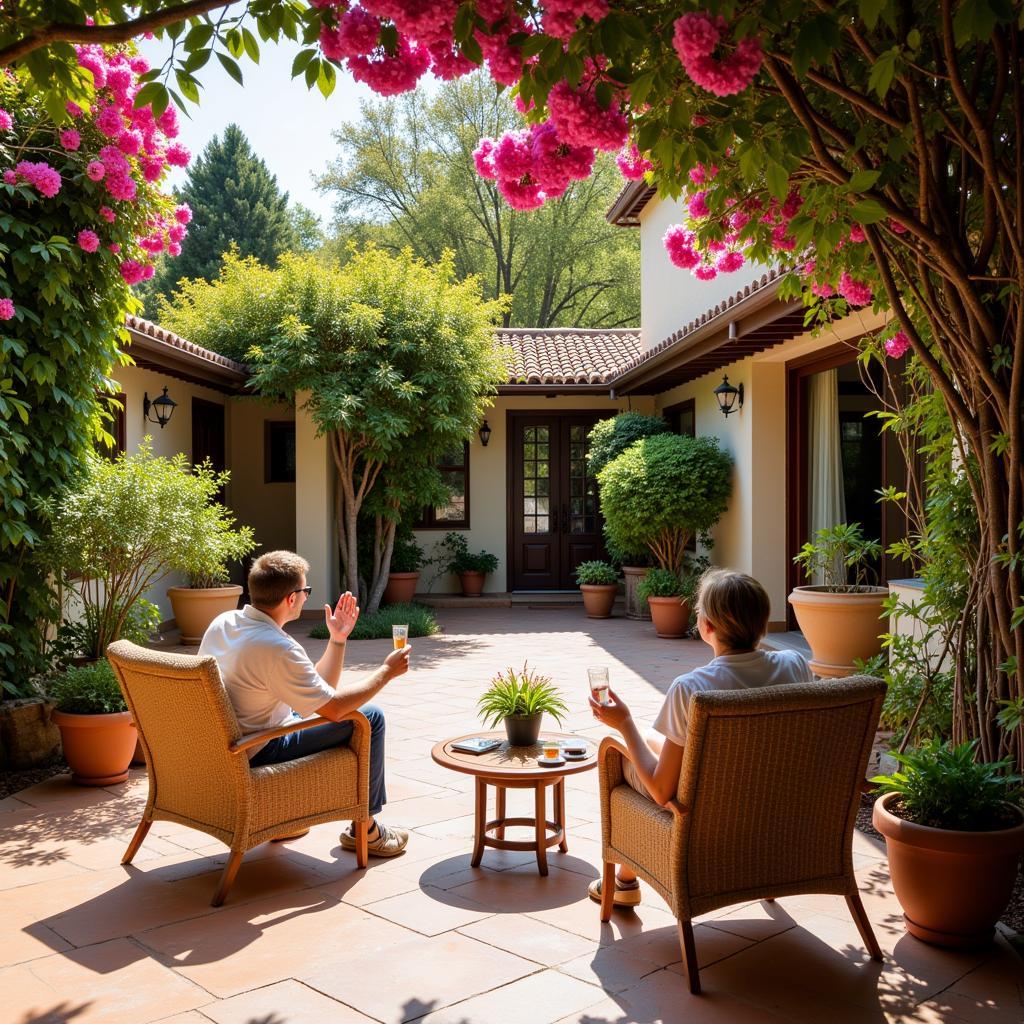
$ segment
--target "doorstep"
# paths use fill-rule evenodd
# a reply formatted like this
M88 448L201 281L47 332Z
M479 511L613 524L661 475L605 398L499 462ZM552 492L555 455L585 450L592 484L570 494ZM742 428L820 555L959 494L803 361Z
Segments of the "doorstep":
M810 660L812 650L803 635L799 630L790 631L767 633L763 638L760 645L762 649L773 650L795 650L803 654Z

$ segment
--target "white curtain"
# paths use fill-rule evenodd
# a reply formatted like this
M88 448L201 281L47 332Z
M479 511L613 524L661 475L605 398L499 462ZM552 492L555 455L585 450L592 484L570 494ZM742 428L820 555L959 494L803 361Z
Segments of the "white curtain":
M809 539L813 539L818 530L845 522L846 515L840 437L837 370L833 369L811 375L809 381L808 453L809 457ZM818 573L811 583L819 585L825 581Z

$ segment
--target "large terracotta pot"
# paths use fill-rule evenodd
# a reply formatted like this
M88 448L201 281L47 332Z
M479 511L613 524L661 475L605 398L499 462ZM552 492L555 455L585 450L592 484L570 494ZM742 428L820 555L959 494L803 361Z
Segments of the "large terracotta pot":
M137 732L129 711L106 714L85 715L54 711L51 719L60 729L64 755L72 771L73 782L81 785L106 786L123 782L127 779L129 766L136 746Z
M846 593L833 593L820 586L795 587L788 599L794 610L798 624L812 650L811 670L818 676L844 677L855 673L854 659L865 660L883 651L880 635L888 631L888 622L882 618L884 605L889 593L887 588L871 587L860 592Z
M212 621L220 614L237 608L238 600L242 593L242 587L237 585L213 588L199 588L169 587L168 593L175 619L181 634L181 643L188 645L196 645L200 643L205 632Z
M1018 860L1024 849L1024 815L1017 811L1021 823L1013 827L989 832L972 832L940 829L908 822L892 814L888 807L900 794L886 794L873 805L873 824L886 838L890 872L895 893L904 911L907 930L916 937L931 944L954 948L974 948L992 940L994 926L1009 902L1017 874Z
M689 602L679 597L656 597L652 596L647 599L657 636L664 638L677 638L684 637L689 630L690 614Z
M633 619L650 619L651 615L649 607L645 601L641 601L637 593L637 589L641 580L650 572L649 567L624 566L623 570L625 586L625 608L627 617Z
M591 618L601 619L610 617L618 589L618 584L596 585L581 584L580 589L583 596L583 601L587 616Z
M383 594L382 601L383 605L398 604L407 604L413 602L420 574L419 572L401 573L393 572L388 575L388 581Z
M518 715L506 717L504 721L509 745L515 747L526 747L535 745L538 741L543 717L543 711L530 715Z
M479 597L482 593L486 574L478 571L467 571L459 573L463 596L472 597Z

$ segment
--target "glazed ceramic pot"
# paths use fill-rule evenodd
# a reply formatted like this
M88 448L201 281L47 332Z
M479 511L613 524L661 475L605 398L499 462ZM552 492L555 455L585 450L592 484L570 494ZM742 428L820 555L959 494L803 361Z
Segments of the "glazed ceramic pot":
M904 911L907 930L917 938L935 945L953 948L973 948L987 944L993 937L994 927L1010 900L1024 843L1024 816L1017 807L1018 825L985 833L942 829L912 823L893 814L889 808L900 795L892 792L874 803L872 823L886 839L890 872L895 893Z

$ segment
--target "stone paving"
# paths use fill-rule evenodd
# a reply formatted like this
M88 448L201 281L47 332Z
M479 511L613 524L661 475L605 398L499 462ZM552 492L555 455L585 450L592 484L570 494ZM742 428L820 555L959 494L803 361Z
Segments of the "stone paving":
M854 848L865 904L887 959L881 966L869 961L841 897L804 897L726 908L699 920L695 930L704 995L691 998L682 975L674 920L649 887L637 911L617 911L606 926L585 891L600 864L598 781L594 771L567 779L569 853L549 852L550 876L540 878L532 854L486 850L481 868L469 867L473 779L435 766L428 756L434 741L475 728L474 702L495 669L529 660L564 686L573 712L564 729L601 736L585 705L587 664L609 664L613 683L641 719L652 719L672 676L708 659L700 642L657 640L649 623L587 620L578 609L446 609L438 613L444 635L412 641L414 670L388 687L378 699L389 715L387 820L413 829L407 855L357 871L353 855L340 849L337 825L322 825L297 842L261 846L247 855L225 906L208 906L226 850L203 833L158 821L131 867L118 865L145 801L146 773L135 770L126 785L96 790L73 787L63 775L0 802L0 1023L5 1024L147 1024L284 1024L424 1021L433 1024L653 1024L657 1022L1016 1022L1024 1020L1021 963L1003 936L987 951L956 953L932 948L906 935L889 882L883 848L858 832ZM359 673L378 663L391 645L383 641L352 642L346 672ZM516 802L533 794L510 791L509 814L532 812ZM324 644L306 640L314 659Z

